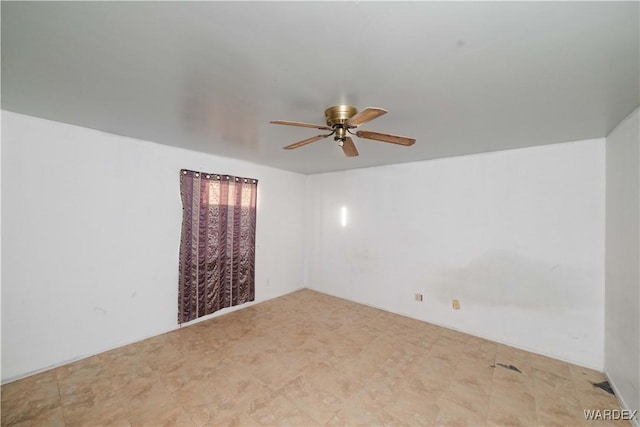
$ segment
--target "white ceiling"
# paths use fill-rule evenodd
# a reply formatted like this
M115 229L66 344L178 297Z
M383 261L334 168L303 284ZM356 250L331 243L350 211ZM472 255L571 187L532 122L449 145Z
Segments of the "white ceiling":
M639 2L77 2L2 2L2 109L304 173L331 171L584 139L602 137L639 105ZM330 138L289 152L280 147L321 132L311 129L271 125L268 120L281 119L323 124L323 109L338 103L386 108L390 112L360 128L414 137L418 140L411 148L354 138L361 157L348 159Z

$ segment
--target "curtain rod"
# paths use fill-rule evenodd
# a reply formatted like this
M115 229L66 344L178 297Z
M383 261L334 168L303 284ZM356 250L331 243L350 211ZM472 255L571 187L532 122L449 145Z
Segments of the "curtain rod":
M242 179L247 184L250 180L253 184L258 182L256 179L236 177L228 175L224 175L210 174L189 170L184 169L181 171L183 175L187 175L188 173L192 173L196 177L200 177L200 175L209 179L214 179L219 180L224 179L229 180L230 178L234 178L236 182L240 181Z

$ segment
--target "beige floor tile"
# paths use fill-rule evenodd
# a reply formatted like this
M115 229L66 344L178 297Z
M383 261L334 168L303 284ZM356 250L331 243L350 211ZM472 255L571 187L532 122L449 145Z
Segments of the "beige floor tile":
M527 375L531 375L531 358L532 354L523 350L501 344L497 344L496 363L500 363L507 366L511 365L516 367L518 370Z
M439 426L450 426L454 427L463 426L482 426L486 425L486 413L478 413L458 403L443 397L440 397L437 402L438 409L438 414L434 425Z
M568 379L571 379L571 372L569 368L569 364L565 362L550 358L545 356L531 353L531 368L552 373L556 375L561 376Z
M536 426L538 425L535 417L527 414L523 414L510 408L506 408L496 407L496 409L490 412L487 418L487 425L493 427L501 427Z
M166 405L168 406L150 407L144 410L145 411L134 412L131 417L131 426L166 427L174 427L178 426L183 427L195 426L196 425L182 407L174 405L172 406Z
M31 427L35 426L44 427L59 427L65 425L63 413L61 406L42 412L35 417L19 422L10 424L11 426L16 427Z
M277 391L278 395L283 395L299 409L307 414L319 424L326 424L332 416L336 414L342 407L345 401L336 395L333 389L323 389L313 382L309 381L305 376L298 376Z
M495 363L497 352L497 344L480 338L473 337L466 342L463 350L463 354L475 360L483 362L490 365Z
M22 380L10 383L2 387L2 393L1 422L3 426L23 423L27 424L33 420L41 419L43 417L47 418L47 414L61 407L61 401L56 377L54 371L47 371Z
M124 387L118 389L118 396L125 401L128 406L135 407L140 404L142 404L151 397L159 395L165 396L169 393L164 385L163 385L158 376L154 375L134 378Z
M434 425L438 412L439 408L436 403L438 395L437 393L421 390L409 389L399 393L396 398L394 403L390 405L388 410L391 416L400 421L402 425L417 426L430 426Z
M491 395L487 417L487 423L492 426L533 426L537 425L537 415L536 402L533 394L525 391L497 389L494 388Z
M489 393L491 386L491 382L494 375L494 368L486 360L480 359L475 359L467 355L463 355L459 360L452 378L452 383L456 383L472 387L479 393Z
M349 400L340 411L331 418L328 425L366 425L371 426L394 425L402 425L402 421L393 416L392 412L392 408L396 401L398 396L390 400L388 396L381 393L376 394L369 391L362 391Z
M592 420L586 421L586 426L595 427L630 427L630 421L621 419L613 420L606 420Z
M441 360L450 362L455 365L461 357L465 344L447 338L439 337L434 343L429 350L428 355L434 357L441 359Z
M191 402L193 403L184 405L185 411L196 426L215 425L214 424L219 412L219 408L217 404L213 403Z
M266 426L309 426L318 425L318 422L305 413L297 406L293 404L290 400L283 396L277 396L272 399L264 406L254 411L251 416L259 425Z
M584 414L579 400L573 395L556 394L558 395L541 395L536 396L537 415L539 425L548 426L569 426L567 425L581 426L585 424Z
M246 366L246 372L253 376L264 384L269 386L273 389L278 389L299 375L308 364L306 360L299 357L302 354L295 352L283 352L273 355L263 355L253 364Z
M534 382L532 377L528 376L524 373L520 373L504 369L496 368L495 369L491 384L492 388L492 393L499 393L504 392L519 395L534 395Z
M112 385L117 389L125 389L128 387L136 387L139 383L156 377L156 373L150 368L144 364L136 365L135 364L131 365L120 364L115 366L106 366L107 375Z
M129 426L129 414L122 402L118 397L111 397L98 401L90 401L77 402L63 407L64 418L66 426L90 426L94 425L109 426Z
M346 370L337 368L328 364L319 363L321 364L308 365L304 372L304 376L321 390L332 390L333 394L342 400L346 401L361 390L368 378L359 377Z
M569 366L572 377L577 389L580 390L586 389L588 390L593 388L593 384L601 382L607 380L604 374L600 372L584 367L576 366L578 365L569 364Z
M551 395L568 396L574 398L578 395L574 383L571 378L564 377L548 371L539 370L535 367L532 373L533 381L536 397L543 397Z
M469 385L452 381L448 389L441 393L440 397L455 403L461 407L478 415L483 419L485 418L488 410L490 396L488 392L478 390L477 384Z
M76 383L72 381L65 380L59 382L59 390L62 406L75 405L91 405L102 400L112 398L117 396L117 391L110 381L103 379L89 384L83 383Z
M211 399L206 403L196 402L183 405L185 411L195 425L200 426L246 425L254 425L257 423L249 417L250 408L248 402L237 402L231 399L225 398L219 399Z
M17 381L11 382L2 386L1 401L17 400L22 401L30 399L48 399L55 398L55 395L58 394L58 385L55 370L50 370L45 372L39 373Z

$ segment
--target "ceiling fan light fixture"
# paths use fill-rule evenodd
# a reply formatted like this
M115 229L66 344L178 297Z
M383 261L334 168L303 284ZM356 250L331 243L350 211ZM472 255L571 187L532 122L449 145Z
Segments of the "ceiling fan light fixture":
M340 125L336 125L334 128L335 136L334 135L334 140L343 140L347 135L347 129Z

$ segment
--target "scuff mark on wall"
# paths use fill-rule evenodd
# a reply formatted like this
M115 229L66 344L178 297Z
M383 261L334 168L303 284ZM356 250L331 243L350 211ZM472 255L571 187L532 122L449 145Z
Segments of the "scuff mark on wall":
M97 307L97 306L93 308L94 311L98 311L105 315L107 314L107 311L104 309L100 307Z
M597 306L597 295L584 293L585 283L592 283L595 279L596 272L580 270L556 263L550 263L531 259L510 251L489 251L472 260L467 266L459 268L451 268L425 274L433 292L433 297L444 303L448 303L455 294L465 300L466 305L500 306L517 307L529 309L562 310Z

